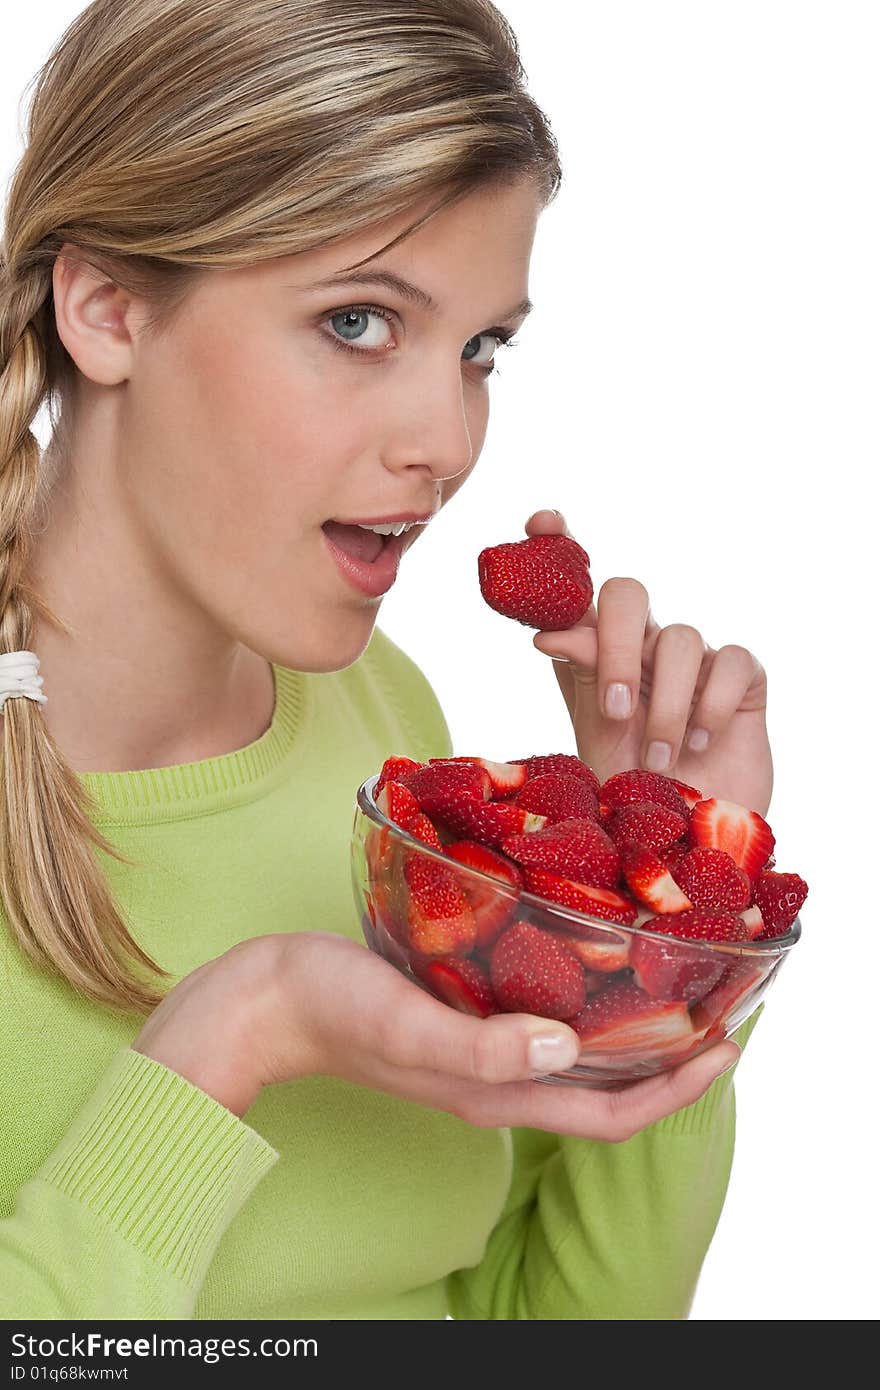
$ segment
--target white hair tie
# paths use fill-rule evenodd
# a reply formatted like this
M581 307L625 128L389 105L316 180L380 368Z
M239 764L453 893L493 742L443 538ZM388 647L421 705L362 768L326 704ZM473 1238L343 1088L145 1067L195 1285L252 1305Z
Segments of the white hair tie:
M38 673L40 662L35 653L28 651L0 654L0 714L8 698L23 696L44 704L48 697L40 692L44 680Z

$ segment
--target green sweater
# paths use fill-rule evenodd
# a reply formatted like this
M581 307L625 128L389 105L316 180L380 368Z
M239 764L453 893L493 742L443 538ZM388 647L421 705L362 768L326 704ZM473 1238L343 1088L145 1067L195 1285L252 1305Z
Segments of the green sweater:
M243 1120L171 1070L129 1048L143 1021L92 1003L25 957L0 917L0 1043L0 1318L121 1319L484 1319L684 1319L725 1198L734 1147L734 1070L719 1078L699 1101L617 1145L528 1129L491 1129L331 1076L311 1076L264 1089ZM377 627L363 657L339 673L304 674L275 665L276 704L271 727L256 743L222 756L152 770L79 774L100 804L99 827L139 868L100 857L138 941L177 980L242 939L282 930L332 929L363 944L350 887L349 842L356 788L391 752L421 759L452 754L448 728L433 691L418 667ZM734 1036L743 1046L757 1013Z

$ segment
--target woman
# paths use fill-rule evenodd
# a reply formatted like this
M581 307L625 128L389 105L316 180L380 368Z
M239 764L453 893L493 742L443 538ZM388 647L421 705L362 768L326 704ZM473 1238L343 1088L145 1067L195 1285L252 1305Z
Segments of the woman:
M524 89L514 34L488 0L211 0L95 0L67 29L41 72L6 212L0 331L0 510L3 532L0 650L8 655L3 713L2 954L5 986L0 1311L34 1318L684 1318L724 1200L735 1141L731 1067L755 1023L669 1074L614 1093L534 1085L530 1078L570 1066L578 1041L568 1026L521 1013L469 1019L423 994L364 948L350 898L348 843L354 788L390 755L451 756L446 720L422 672L374 625L382 597L353 586L337 548L376 544L353 525L406 517L420 522L393 543L403 554L468 477L483 447L493 358L528 315L528 264L538 218L562 177L548 122ZM667 772L766 812L772 783L762 666L741 646L713 650L686 624L658 629L639 580L615 578L577 629L536 635L537 648L570 660L554 666L581 755L603 778L668 750ZM29 428L44 399L52 409L52 442L43 457ZM528 534L566 529L559 515L542 510L527 521Z

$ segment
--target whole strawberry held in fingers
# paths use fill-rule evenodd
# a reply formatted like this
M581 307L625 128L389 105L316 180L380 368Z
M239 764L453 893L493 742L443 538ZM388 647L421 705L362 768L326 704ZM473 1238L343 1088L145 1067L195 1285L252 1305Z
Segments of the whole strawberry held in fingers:
M536 536L523 540L485 548L478 556L479 583L484 600L493 610L526 626L541 629L563 630L579 622L589 608L593 597L593 586L589 570L590 560L586 551L571 537L553 534Z

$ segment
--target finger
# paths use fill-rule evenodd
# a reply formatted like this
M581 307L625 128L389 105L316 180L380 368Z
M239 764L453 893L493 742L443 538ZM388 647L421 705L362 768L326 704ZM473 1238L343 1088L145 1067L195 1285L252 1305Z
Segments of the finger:
M608 718L626 720L636 708L641 682L644 640L650 605L647 589L638 581L629 577L608 579L598 594L598 628L597 677L601 709Z
M761 709L766 703L766 674L763 667L753 653L736 644L729 644L717 650L704 686L691 715L685 742L691 751L701 752L726 728L734 714L742 708Z
M701 670L705 644L703 637L694 627L684 624L673 624L663 628L654 646L652 684L641 755L642 765L650 771L663 772L678 758L691 710L695 686Z

